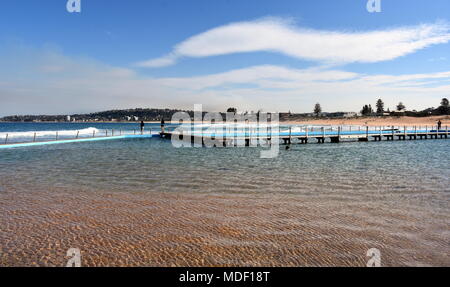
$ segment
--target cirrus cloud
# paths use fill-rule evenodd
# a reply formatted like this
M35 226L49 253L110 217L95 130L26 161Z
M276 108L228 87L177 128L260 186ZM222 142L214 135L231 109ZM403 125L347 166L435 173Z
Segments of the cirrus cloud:
M360 62L361 63L372 63L390 60L413 53L419 50L433 45L446 43L450 41L450 24L443 22L373 31L358 32L317 30L304 28L296 26L290 22L279 18L266 18L254 21L233 23L212 29L194 36L176 45L172 51L165 56L136 63L141 67L160 67L173 65L181 58L186 57L197 58L239 53L258 52L262 51L280 53L295 58L325 63L340 64Z

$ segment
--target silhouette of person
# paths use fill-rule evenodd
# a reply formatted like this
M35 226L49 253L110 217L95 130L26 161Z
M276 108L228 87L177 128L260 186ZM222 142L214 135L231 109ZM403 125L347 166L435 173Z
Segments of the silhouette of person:
M164 133L164 129L165 125L164 119L162 119L161 122L161 132Z
M438 127L438 131L442 130L441 129L442 123L440 119L437 123Z
M144 125L145 127L144 121L141 121L140 126L141 134L143 134L144 130Z

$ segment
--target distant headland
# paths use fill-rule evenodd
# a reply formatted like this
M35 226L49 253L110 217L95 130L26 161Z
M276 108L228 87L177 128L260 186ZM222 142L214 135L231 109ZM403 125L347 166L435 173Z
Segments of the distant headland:
M438 118L446 120L449 116L450 110L448 99L444 98L438 108L429 108L421 111L411 110L407 110L404 104L400 102L393 111L384 108L384 102L380 99L376 102L374 110L370 105L364 105L359 113L353 112L323 112L320 103L315 104L312 113L303 113L279 112L279 119L283 122L337 122L366 123L384 121L389 120L397 122L399 118L403 118L402 122L427 122L432 121ZM180 112L185 112L194 118L194 111L190 110L149 108L137 108L133 109L119 109L83 114L59 115L13 115L0 118L1 122L135 122L139 121L152 122L158 122L162 120L170 120L175 113ZM231 113L247 115L257 115L263 111L238 111L238 108L230 107L225 111L220 113L225 116L226 113Z

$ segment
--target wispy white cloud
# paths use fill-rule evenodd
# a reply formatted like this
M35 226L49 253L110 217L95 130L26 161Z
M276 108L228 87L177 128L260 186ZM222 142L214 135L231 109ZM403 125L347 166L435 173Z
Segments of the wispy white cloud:
M146 67L150 67L154 68L161 67L170 66L176 63L177 59L177 56L174 54L170 54L163 57L152 59L138 63L137 66Z
M325 63L351 63L355 62L370 63L390 60L413 53L432 45L450 42L450 25L444 22L440 22L407 27L394 28L382 30L358 32L352 31L330 31L309 29L296 26L291 22L277 18L265 18L254 21L233 23L215 28L194 36L180 43L166 56L137 63L140 67L159 67L173 65L179 58L188 57L197 58L230 54L263 51L280 53L298 59L303 59Z
M149 107L168 107L192 109L194 104L203 104L206 110L222 111L231 106L235 106L242 110L255 110L262 109L274 111L310 112L316 102L320 102L325 111L358 111L363 104L374 103L379 98L383 98L387 106L393 108L399 101L403 101L409 109L421 109L438 105L441 98L447 97L450 90L450 71L436 73L397 75L369 75L328 68L296 69L281 66L267 65L255 66L213 74L191 77L148 77L140 75L131 69L109 66L93 60L68 57L59 52L49 51L30 51L23 53L15 49L13 55L9 53L0 53L0 79L0 115L37 113L54 114L66 114L118 108Z

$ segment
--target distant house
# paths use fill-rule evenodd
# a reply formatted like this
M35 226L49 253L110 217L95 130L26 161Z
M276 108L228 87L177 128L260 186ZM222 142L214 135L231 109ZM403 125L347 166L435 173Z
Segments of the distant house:
M355 112L347 112L345 113L344 113L343 117L345 118L356 117L358 114Z
M71 121L71 117L69 115L66 117L66 121L69 122Z
M323 116L331 118L348 118L357 116L357 113L353 112L334 112L332 113L323 113L322 112Z

